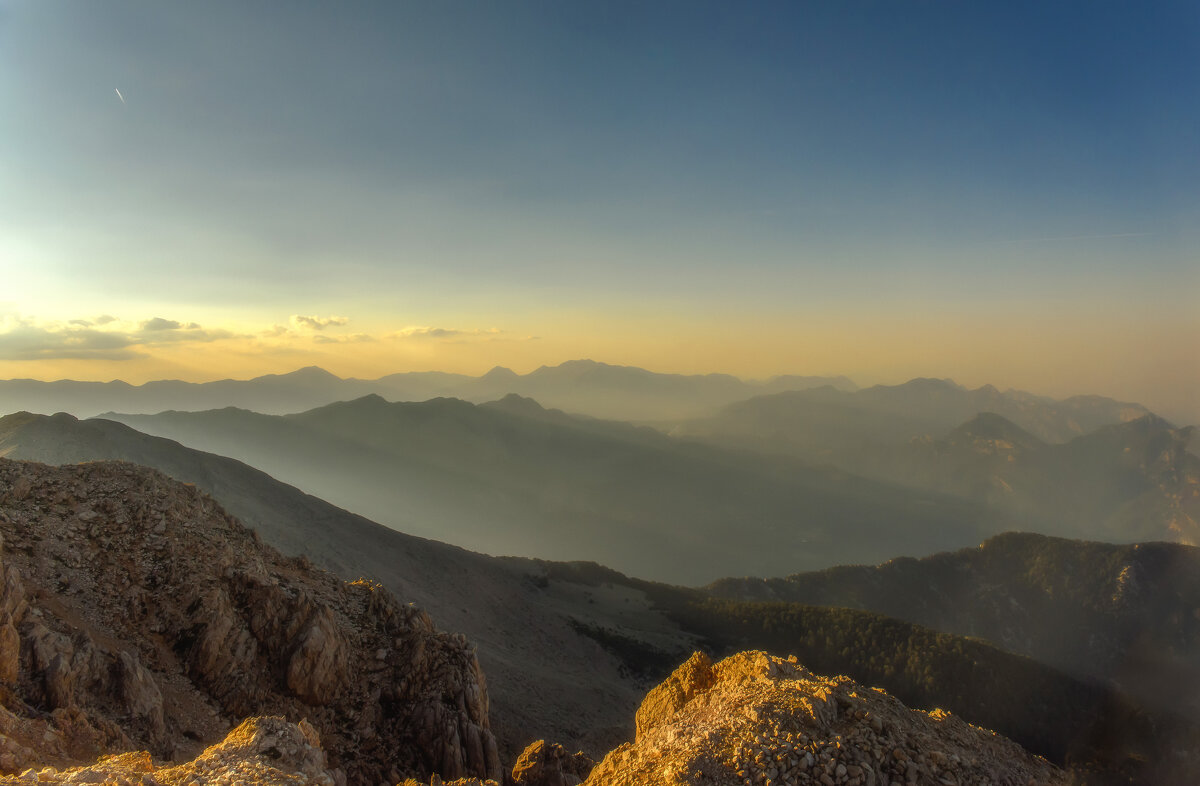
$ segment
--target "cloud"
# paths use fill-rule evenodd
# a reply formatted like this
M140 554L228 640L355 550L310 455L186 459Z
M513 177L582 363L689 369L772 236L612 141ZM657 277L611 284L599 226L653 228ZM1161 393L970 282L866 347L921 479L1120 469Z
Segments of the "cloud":
M190 323L184 324L177 321L164 319L159 317L156 317L141 323L140 327L142 331L147 331L151 332L171 330L196 330L201 328L197 323Z
M321 331L330 326L343 326L349 323L349 318L342 316L333 316L325 317L298 315L292 315L289 320L293 326L300 329L305 329Z
M99 330L92 321L84 319L44 323L17 317L0 320L0 360L94 359L103 360L129 360L146 356L139 348L178 343L207 343L238 336L228 330L206 330L196 323L185 323L156 317L138 324L135 330L119 326ZM118 321L110 319L103 324L111 324Z
M314 343L323 344L367 343L377 341L372 335L360 333L338 336L324 335L317 335L312 338Z
M106 314L98 317L94 320L95 324L99 325L103 325L118 321L117 317L110 315Z
M497 328L477 329L468 330L423 326L410 326L387 334L386 338L398 339L445 338L454 338L488 336L500 335L503 331Z
M47 328L36 325L21 319L0 333L0 360L80 359L129 360L141 355L132 348L137 342L123 333L96 330L89 327L74 325Z

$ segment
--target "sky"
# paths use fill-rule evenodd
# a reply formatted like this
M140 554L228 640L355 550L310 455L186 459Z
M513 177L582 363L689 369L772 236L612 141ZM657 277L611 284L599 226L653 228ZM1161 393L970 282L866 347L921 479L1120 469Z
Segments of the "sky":
M754 379L781 374L846 374L862 385L931 376L1053 395L1096 393L1141 402L1177 420L1200 421L1200 6L1192 2L556 2L210 2L203 4L0 0L0 378L127 380L241 378L317 364L345 377L430 369L477 373L501 364L522 372L580 357L671 372L727 372Z

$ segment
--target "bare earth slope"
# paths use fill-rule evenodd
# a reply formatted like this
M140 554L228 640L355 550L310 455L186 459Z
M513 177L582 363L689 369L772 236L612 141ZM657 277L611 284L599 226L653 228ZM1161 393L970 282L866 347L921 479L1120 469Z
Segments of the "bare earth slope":
M489 726L487 692L474 654L464 638L436 632L428 616L369 581L348 584L300 559L284 558L198 490L146 468L120 462L55 467L0 459L0 532L3 536L3 587L0 596L0 688L7 710L0 715L7 743L0 766L14 773L30 761L53 764L83 761L102 753L144 748L160 758L188 758L248 715L272 714L310 721L324 741L330 765L351 783L375 783L413 773L497 775L500 761Z

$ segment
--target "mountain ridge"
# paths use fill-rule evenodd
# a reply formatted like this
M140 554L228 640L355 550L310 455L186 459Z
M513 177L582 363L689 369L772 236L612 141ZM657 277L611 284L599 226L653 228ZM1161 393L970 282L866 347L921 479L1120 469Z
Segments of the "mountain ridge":
M493 554L514 553L551 559L595 559L630 574L687 584L711 580L725 573L757 568L767 573L793 569L798 561L809 566L934 551L969 544L1004 527L981 506L937 494L915 492L788 459L778 459L676 440L645 427L543 412L532 418L530 403L518 415L511 405L481 405L445 398L413 403L361 399L285 416L266 416L242 411L110 416L135 428L246 462L307 491L393 527Z
M25 410L48 414L62 410L80 417L94 416L106 411L148 414L169 409L195 411L234 406L268 414L287 414L375 392L390 400L416 401L437 397L455 397L480 403L514 393L534 398L553 407L600 417L634 420L660 420L700 414L768 389L802 387L828 383L851 389L855 386L847 377L777 377L765 382L746 381L723 374L694 375L664 374L635 367L580 360L540 368L523 375L498 365L479 377L445 372L398 372L373 379L341 378L318 366L308 366L287 373L262 375L245 380L227 379L198 383L159 379L134 386L118 379L110 382L15 380L0 380L0 413Z

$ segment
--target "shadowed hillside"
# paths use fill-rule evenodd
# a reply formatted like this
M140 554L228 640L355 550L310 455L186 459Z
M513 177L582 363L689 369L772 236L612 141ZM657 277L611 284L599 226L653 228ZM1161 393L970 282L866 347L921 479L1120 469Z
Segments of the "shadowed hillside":
M196 413L169 412L151 416L110 415L143 431L250 463L287 482L397 529L495 554L519 554L554 559L595 559L631 574L681 583L700 583L732 572L765 575L792 572L797 564L814 568L848 562L877 561L900 554L917 555L973 543L1003 527L980 506L937 494L915 492L790 460L677 441L649 429L562 415L514 398L481 407L451 398L417 403L390 403L375 395L290 416L269 416L233 409Z
M869 610L948 632L979 637L1077 674L1114 681L1150 701L1200 717L1200 595L1200 548L1155 542L1123 546L1010 533L987 540L981 547L919 559L896 559L875 567L841 567L777 579L726 579L709 586L717 597L762 601L783 601Z

